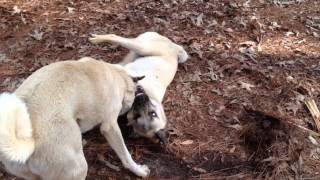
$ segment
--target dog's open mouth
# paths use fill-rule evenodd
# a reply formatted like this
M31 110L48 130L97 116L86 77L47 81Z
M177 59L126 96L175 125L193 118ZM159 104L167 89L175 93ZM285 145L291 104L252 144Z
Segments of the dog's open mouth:
M138 85L136 88L135 94L136 98L138 96L144 95L145 93L144 88L143 90L142 86Z
M136 98L138 96L144 95L144 93L142 92L138 93L135 94Z

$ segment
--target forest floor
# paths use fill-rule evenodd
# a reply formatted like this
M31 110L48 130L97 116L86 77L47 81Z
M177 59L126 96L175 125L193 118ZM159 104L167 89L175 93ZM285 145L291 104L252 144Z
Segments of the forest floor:
M167 90L163 104L169 121L170 134L168 147L164 149L144 139L126 139L130 153L137 162L147 164L151 169L150 179L320 179L320 141L314 121L304 103L305 99L313 99L320 105L320 1L316 0L131 0L90 0L86 1L68 0L62 1L40 0L0 0L0 91L14 91L23 80L40 67L54 62L79 58L88 56L114 63L119 62L128 51L120 47L112 45L93 45L87 40L91 33L100 34L112 33L128 37L134 37L146 31L156 31L183 45L191 57L186 63L180 65L174 80ZM139 179L131 173L123 168L118 158L97 129L84 135L86 143L84 147L85 155L89 165L88 180L109 179ZM116 171L106 166L101 159L105 160L122 169ZM0 179L16 179L4 171L0 170Z

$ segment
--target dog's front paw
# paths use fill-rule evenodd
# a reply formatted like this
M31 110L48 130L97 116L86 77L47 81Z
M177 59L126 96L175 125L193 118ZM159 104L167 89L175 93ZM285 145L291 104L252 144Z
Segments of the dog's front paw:
M150 174L150 170L148 166L144 165L137 165L137 166L133 172L138 176L145 178L146 177Z

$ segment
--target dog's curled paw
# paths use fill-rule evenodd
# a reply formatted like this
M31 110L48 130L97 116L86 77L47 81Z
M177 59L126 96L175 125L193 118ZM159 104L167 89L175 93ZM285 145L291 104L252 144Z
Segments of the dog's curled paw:
M150 172L150 170L148 166L144 165L138 165L138 167L137 167L135 172L134 173L138 176L145 178L145 177L149 176Z

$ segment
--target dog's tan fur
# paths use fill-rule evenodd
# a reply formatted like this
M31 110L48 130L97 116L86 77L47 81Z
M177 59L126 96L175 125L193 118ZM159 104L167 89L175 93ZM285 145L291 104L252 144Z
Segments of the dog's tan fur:
M90 58L83 58L78 61L66 61L51 64L40 69L27 78L19 88L13 94L5 93L0 96L0 160L11 173L23 178L33 180L37 179L56 180L84 180L87 174L87 164L83 153L81 133L85 132L100 124L102 133L121 160L123 165L138 176L146 177L150 171L147 166L135 164L124 143L117 121L117 117L121 113L129 110L134 99L135 84L127 72L120 65L113 65Z

